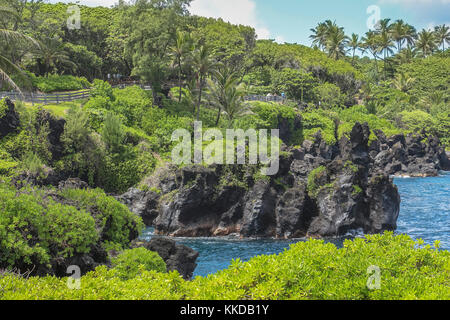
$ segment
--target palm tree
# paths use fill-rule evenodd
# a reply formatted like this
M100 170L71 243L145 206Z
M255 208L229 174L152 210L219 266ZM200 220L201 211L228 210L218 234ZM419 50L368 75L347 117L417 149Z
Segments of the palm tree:
M236 117L244 114L250 110L247 104L245 104L244 97L246 93L245 85L246 84L242 83L237 86L230 87L226 92L226 96L227 104L223 106L223 109L228 118L230 126Z
M313 34L309 37L313 40L312 44L313 48L315 46L319 47L319 49L324 50L326 41L329 28L329 26L333 23L329 20L326 21L321 23L320 23L315 27L317 28L310 29Z
M348 43L348 38L345 34L344 29L340 27L333 23L333 25L328 29L325 47L329 57L337 60L345 56L347 43Z
M193 113L194 117L196 113L197 95L197 83L195 79L191 79L185 83L185 90L183 100L183 104L189 109L193 110Z
M352 51L352 64L354 64L354 61L356 50L360 49L362 44L360 41L359 37L357 34L353 33L348 42L348 45L349 47Z
M67 53L64 49L64 45L56 38L46 38L41 41L39 47L33 54L41 63L45 68L44 72L47 77L51 70L49 69L57 70L57 64L68 65L76 69L77 65L71 61Z
M380 34L385 32L388 33L391 31L391 27L390 23L391 19L386 18L388 19L383 19L378 21L376 28L376 32Z
M449 27L444 24L444 25L439 26L435 27L435 37L438 44L439 45L443 44L442 45L442 52L446 51L445 50L445 43L450 43L450 27Z
M368 31L365 36L365 37L362 38L363 45L362 46L366 52L367 49L374 57L377 75L378 78L378 73L379 73L377 60L378 56L379 51L380 53L378 35L373 31Z
M401 52L402 48L402 45L406 38L407 30L409 28L407 24L402 20L396 20L391 26L391 34L394 41L396 41L397 45L397 52Z
M394 43L389 32L387 30L383 30L378 36L378 41L379 49L384 55L384 60L383 58L384 64L384 71L385 81L386 79L386 62L389 55L393 54L393 52L392 48L394 47Z
M197 111L197 122L200 117L200 108L202 99L202 95L206 80L207 76L213 72L216 69L217 63L213 58L211 54L208 46L204 45L199 48L195 50L193 57L193 61L192 61L195 72L197 83L198 90Z
M336 60L340 58L345 56L345 48L348 42L348 38L345 34L343 28L338 26L336 23L330 20L326 20L326 21L318 24L316 28L310 30L314 33L310 37L313 41L311 46L316 46L328 53L328 56Z
M416 47L421 53L424 57L426 57L432 54L436 48L436 41L434 33L430 31L424 29L423 31L418 34L418 39L416 43Z
M10 75L14 73L25 79L26 77L21 69L9 59L4 55L0 53L0 88L2 82L6 82L9 85L15 90L22 94L21 90L16 83L12 80ZM39 45L34 39L19 32L0 28L0 39L7 43L11 43L16 42L23 40L37 46L38 47ZM0 7L0 13L12 15L16 15L16 13L10 9L4 7Z
M184 61L187 57L188 54L192 51L191 40L188 33L177 31L176 40L175 45L170 48L171 52L171 55L173 59L173 66L178 68L179 93L179 102L181 102L182 96L182 86L183 88L182 79L182 74Z
M407 23L405 27L404 40L406 41L407 45L408 48L412 48L415 44L415 42L417 38L417 33L416 29L412 26L408 24Z
M395 88L403 92L407 92L411 87L414 82L415 82L415 78L412 78L407 75L403 73L399 73L401 74L397 74L396 78L394 79L392 83L394 88Z
M437 91L432 93L431 93L427 96L421 98L420 103L424 106L428 113L429 112L430 112L433 106L436 106L441 104L445 102L444 93L441 91Z
M223 66L217 70L214 74L214 82L212 79L208 79L208 100L211 105L218 109L218 114L216 120L216 127L219 123L222 111L226 109L228 104L230 103L229 94L230 90L238 85L239 81L236 73L231 71L231 69L225 66Z

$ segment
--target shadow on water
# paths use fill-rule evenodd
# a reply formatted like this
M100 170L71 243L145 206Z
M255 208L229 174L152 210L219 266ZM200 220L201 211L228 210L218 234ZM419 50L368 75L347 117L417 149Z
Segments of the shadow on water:
M427 244L433 244L435 240L440 240L442 249L450 250L450 195L450 171L434 178L409 178L395 179L395 183L398 187L401 195L402 201L397 233L406 233L415 239L422 238ZM239 258L243 261L247 261L253 257L260 255L267 255L278 254L289 248L291 244L297 243L306 239L280 240L272 240L268 239L260 240L246 240L224 237L226 238L174 238L177 242L188 246L199 252L198 265L193 276L205 276L227 268L232 260ZM326 243L332 243L341 248L345 239L352 239L360 234L350 234L341 238L327 239ZM148 241L153 235L153 229L149 228L144 231L142 238Z

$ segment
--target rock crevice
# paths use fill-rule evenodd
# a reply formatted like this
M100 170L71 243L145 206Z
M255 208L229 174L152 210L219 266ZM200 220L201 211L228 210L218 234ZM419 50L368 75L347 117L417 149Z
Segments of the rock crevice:
M313 141L305 141L300 149L286 149L280 161L280 171L276 176L262 177L257 174L258 168L250 166L228 166L218 165L209 167L193 166L177 169L170 169L157 183L158 190L171 190L159 194L132 189L122 197L131 210L144 217L151 216L147 224L155 227L156 233L160 235L189 237L234 235L239 237L267 238L332 237L344 235L351 231L360 230L366 233L378 233L387 230L395 230L400 208L400 197L391 175L431 176L449 168L449 159L437 138L429 137L426 144L424 138L416 135L402 135L386 138L381 131L376 131L377 141L369 142L371 131L367 124L356 123L348 137L343 136L335 146L327 145L318 132Z

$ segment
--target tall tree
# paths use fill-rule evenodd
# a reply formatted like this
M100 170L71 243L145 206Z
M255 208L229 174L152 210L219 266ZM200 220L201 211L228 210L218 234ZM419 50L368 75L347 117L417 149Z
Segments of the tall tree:
M405 28L405 31L404 38L407 44L408 49L409 48L413 48L415 44L415 42L417 38L417 33L416 29L412 26L408 24L407 24Z
M444 24L445 25L442 25L435 27L435 35L438 45L442 45L442 52L446 51L445 50L445 45L446 43L450 43L450 27L449 27Z
M216 69L217 63L214 58L213 59L209 46L203 45L196 49L194 52L192 61L195 72L195 76L197 81L198 94L197 107L197 112L196 114L197 122L200 118L200 111L202 99L202 95L206 82L207 77Z
M416 43L416 47L424 57L426 57L432 54L436 48L437 47L436 43L436 39L434 33L430 31L424 29L418 34L418 38Z
M383 60L384 62L384 73L385 81L387 76L386 73L386 68L387 58L394 53L393 52L394 43L389 32L387 30L383 30L378 36L378 43L380 52L382 52L384 56Z
M401 64L408 63L410 63L413 59L417 57L417 51L409 47L408 47L406 48L405 48L396 56L399 60Z
M11 74L17 74L22 77L26 79L21 69L0 51L0 88L3 81L12 87L17 91L21 93L21 91L17 84L11 79ZM20 32L12 30L6 29L0 29L0 42L9 43L24 41L34 46L38 47L39 45L35 40L28 36L27 36ZM15 11L9 8L4 7L0 7L0 14L9 15L18 15Z
M378 57L378 53L380 52L379 39L378 35L373 31L368 31L365 36L366 37L362 37L363 47L365 50L370 52L373 56L375 61L375 65L377 74L377 78L379 72L377 59Z
M348 38L345 34L343 27L338 27L334 22L328 30L327 35L325 46L327 52L329 57L337 60L345 56L347 43L348 43Z
M402 20L400 19L401 20L396 20L391 26L391 34L394 41L396 41L397 45L397 52L401 52L402 48L402 44L403 44L406 38L406 35L408 28L407 24Z
M243 84L239 82L238 75L230 70L230 68L223 66L214 73L214 82L212 79L208 79L208 99L209 103L218 109L218 114L216 120L216 127L219 123L222 112L224 112L227 116L230 124L236 116L242 113L247 109L244 102L245 88Z
M313 33L309 38L313 40L312 43L313 46L318 46L322 51L325 47L325 45L329 28L329 26L333 23L329 20L326 21L321 23L320 23L316 26L317 27L309 30Z
M121 22L128 35L127 42L125 46L125 54L132 57L134 68L132 74L138 76L144 81L149 82L152 88L154 104L161 105L160 93L162 95L165 84L168 79L170 67L170 47L174 45L176 34L188 13L187 6L192 0L136 0L134 5L123 7L124 13Z
M192 50L192 42L189 36L186 32L177 31L177 35L175 45L170 48L173 60L172 64L178 69L179 95L179 103L182 99L182 89L183 85L182 80L183 65L188 57Z
M348 42L348 37L345 35L344 28L340 27L334 22L330 20L326 20L325 22L318 24L316 28L310 30L314 33L309 37L313 40L312 44L327 52L328 56L336 60L340 58L345 56L345 49Z
M384 32L389 33L391 30L391 25L390 23L391 19L387 18L385 19L383 19L379 20L376 26L376 32L380 34Z
M362 44L359 38L359 35L353 33L348 42L348 46L352 51L352 64L354 64L354 62L356 51L360 49L362 45Z
M46 38L40 41L40 46L31 54L43 65L44 69L44 73L47 77L51 71L57 71L57 65L64 65L69 66L75 71L77 67L75 63L71 61L67 53L64 48L64 44L58 39L54 38Z

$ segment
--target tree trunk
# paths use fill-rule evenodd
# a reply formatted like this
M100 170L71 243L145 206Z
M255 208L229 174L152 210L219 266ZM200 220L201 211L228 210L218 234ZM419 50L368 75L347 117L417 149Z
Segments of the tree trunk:
M217 127L219 123L221 115L221 108L219 108L218 114L216 120L216 125L215 123L216 127Z
M182 97L182 82L181 77L182 73L181 58L180 58L178 62L179 64L179 80L178 78L179 82L179 103L181 103Z
M180 67L179 76L179 103L181 103L182 97L182 89L181 74L181 69Z
M196 118L198 122L200 118L200 111L201 101L203 86L203 77L200 77L199 92L198 102L197 109L197 114Z
M379 75L379 71L378 64L376 54L374 54L375 63L377 78L377 84L378 82Z

